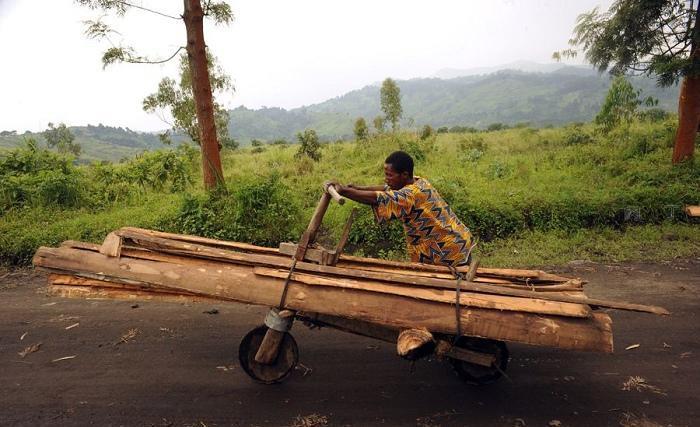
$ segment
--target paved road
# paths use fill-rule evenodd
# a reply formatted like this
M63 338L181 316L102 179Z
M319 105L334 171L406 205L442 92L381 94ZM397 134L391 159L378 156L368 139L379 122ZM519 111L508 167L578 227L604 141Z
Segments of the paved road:
M700 424L700 399L696 390L700 384L700 258L665 264L626 264L620 265L578 264L557 270L589 279L588 295L663 305L674 313L668 317L613 311L616 354L610 355L580 353L510 344L512 358L508 371L509 378L487 387L477 388L462 384L445 362L421 361L413 365L397 357L391 345L331 330L310 330L294 327L302 364L283 385L265 386L251 382L237 364L237 343L245 333L262 321L265 309L234 304L213 306L139 302L136 308L131 302L70 300L44 296L41 289L46 277L30 270L0 272L0 425L261 426L514 426L586 426L690 426ZM626 391L621 388L632 377L643 378L639 388ZM40 342L40 349L21 358L17 352ZM121 340L131 330L135 337ZM219 309L217 314L206 314L213 308ZM635 343L639 348L624 350Z

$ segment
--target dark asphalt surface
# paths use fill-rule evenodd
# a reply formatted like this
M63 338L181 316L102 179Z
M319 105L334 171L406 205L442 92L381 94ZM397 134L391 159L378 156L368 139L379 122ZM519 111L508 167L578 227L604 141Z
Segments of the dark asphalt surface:
M252 382L239 367L237 359L238 343L245 333L262 322L266 309L235 304L183 304L144 302L68 300L43 295L44 276L31 270L0 271L0 425L199 426L535 426L700 426L700 322L700 258L664 264L633 264L609 265L578 263L556 270L588 279L587 295L661 305L673 311L669 317L612 310L616 353L611 355L584 353L510 344L511 359L507 377L488 387L465 386L453 373L448 363L422 360L412 365L396 356L392 345L332 330L309 330L298 324L292 331L299 345L301 363L284 384L269 387ZM631 376L643 379L639 389L622 390ZM17 353L40 342L39 350L23 358ZM137 335L123 343L119 339L131 330ZM218 314L203 313L216 307Z

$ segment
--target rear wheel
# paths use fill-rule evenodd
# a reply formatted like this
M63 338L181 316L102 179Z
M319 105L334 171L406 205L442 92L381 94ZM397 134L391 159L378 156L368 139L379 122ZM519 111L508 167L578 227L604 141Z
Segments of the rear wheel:
M492 383L499 379L506 370L509 358L509 353L506 344L501 341L464 336L459 338L454 345L461 348L488 354L493 355L495 360L492 366L488 367L471 363L458 359L448 358L449 361L457 375L464 381L473 385L484 385Z

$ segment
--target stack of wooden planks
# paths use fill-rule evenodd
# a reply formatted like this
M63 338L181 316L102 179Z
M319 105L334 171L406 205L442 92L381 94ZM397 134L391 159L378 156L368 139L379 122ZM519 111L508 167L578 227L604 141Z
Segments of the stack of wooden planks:
M231 301L266 306L278 306L289 278L283 307L292 310L364 321L394 328L424 328L434 333L456 334L458 329L464 335L567 349L613 352L611 317L597 308L610 308L669 314L664 308L588 298L583 294L583 281L534 270L478 268L472 281L456 280L451 272L445 267L341 255L335 265L323 265L313 262L314 250L310 248L304 260L297 262L291 275L293 245L283 244L279 249L128 227L112 232L101 245L66 240L59 248L40 247L34 258L34 265L49 272L49 292L59 296L89 298L154 299L183 302L205 300ZM466 274L468 266L459 270Z

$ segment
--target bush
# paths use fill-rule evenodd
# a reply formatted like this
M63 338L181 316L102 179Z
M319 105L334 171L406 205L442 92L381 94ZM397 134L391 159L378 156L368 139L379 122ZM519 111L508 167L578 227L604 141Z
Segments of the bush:
M25 146L11 151L4 157L0 159L0 212L4 212L10 209L32 206L78 207L85 198L87 186L79 169L72 164L72 157L62 156L44 149L39 149L34 140L26 140Z
M424 161L426 157L425 151L417 141L411 140L400 141L399 146L401 150L409 154L416 162L420 161Z
M281 183L278 175L274 174L267 177L257 178L249 182L232 186L228 191L218 190L199 197L186 195L179 212L173 222L174 227L178 232L220 239L247 242L255 244L276 246L282 241L299 239L299 231L296 227L300 226L300 208L288 197L289 189Z
M574 125L566 128L564 136L564 140L565 144L570 145L575 145L586 144L592 142L593 140L592 136L588 133L579 125Z
M448 131L448 127L444 126L437 128L437 133L440 134L447 133Z
M321 158L320 145L318 137L314 129L307 129L302 133L298 133L297 136L300 146L295 156L296 158L307 157L314 161L318 162Z
M508 126L502 123L491 123L493 124L489 124L486 129L488 131L496 131L508 129Z
M424 125L421 129L421 130L419 134L419 138L423 141L431 137L434 133L433 128L429 125Z

